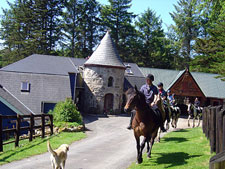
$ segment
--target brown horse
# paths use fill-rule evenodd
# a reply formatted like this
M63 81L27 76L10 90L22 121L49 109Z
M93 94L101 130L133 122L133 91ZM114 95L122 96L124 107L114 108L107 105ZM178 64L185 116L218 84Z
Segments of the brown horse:
M158 118L155 113L149 106L146 102L144 94L138 91L137 87L135 85L135 89L131 88L126 92L127 100L124 110L126 112L130 111L134 109L136 110L136 113L132 123L132 127L134 132L135 140L136 138L137 150L137 162L141 164L143 160L142 156L142 152L145 146L145 143L147 143L147 151L149 159L151 155L151 150L154 143L154 140L157 135L158 130L160 125L158 121ZM143 142L142 142L140 146L140 136L144 136ZM150 145L149 147L149 143L150 141Z

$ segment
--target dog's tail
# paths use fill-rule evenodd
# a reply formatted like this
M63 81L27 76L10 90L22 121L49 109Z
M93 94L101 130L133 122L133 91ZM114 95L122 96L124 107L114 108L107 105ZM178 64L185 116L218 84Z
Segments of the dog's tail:
M51 147L49 140L47 142L48 151L54 156L58 155L56 153Z

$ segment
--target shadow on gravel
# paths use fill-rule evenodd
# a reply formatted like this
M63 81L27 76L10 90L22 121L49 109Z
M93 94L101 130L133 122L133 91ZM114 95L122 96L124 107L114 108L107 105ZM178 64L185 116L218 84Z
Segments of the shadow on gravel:
M81 114L83 115L84 123L87 124L91 123L98 120L102 118L117 117L129 117L129 115L125 114L110 115L102 114L96 115L98 114Z

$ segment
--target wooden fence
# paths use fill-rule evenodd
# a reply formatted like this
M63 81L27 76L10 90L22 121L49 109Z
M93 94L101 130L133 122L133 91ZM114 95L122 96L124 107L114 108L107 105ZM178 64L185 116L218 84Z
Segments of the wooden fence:
M203 132L210 142L211 152L216 152L217 155L211 158L210 163L210 169L211 169L215 168L214 164L215 162L215 165L220 165L225 162L220 160L222 159L220 154L224 154L225 148L225 110L221 109L223 107L221 106L217 106L215 107L205 107L203 111L202 120L203 120L202 127Z
M0 115L0 152L4 151L3 150L3 145L9 144L15 142L15 147L19 146L19 141L25 139L29 139L29 141L32 141L34 137L34 130L37 129L41 129L41 137L44 138L45 136L45 129L46 127L50 127L50 133L52 136L53 132L53 116L49 114L40 114L36 115L32 114L28 115L21 115L17 114L19 115ZM14 120L16 124L15 127L8 129L3 129L3 119L12 119L13 122ZM13 132L15 136L15 140L4 142L3 141L3 134L11 133ZM29 137L21 138L20 139L21 131L27 131L28 134L29 132ZM22 121L24 122L25 121L29 123L29 126L21 127L21 123ZM39 125L34 125L37 124Z

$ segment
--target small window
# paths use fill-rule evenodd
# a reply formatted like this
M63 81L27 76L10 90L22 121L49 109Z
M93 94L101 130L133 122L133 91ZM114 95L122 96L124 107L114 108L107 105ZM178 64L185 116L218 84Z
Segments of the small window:
M130 75L133 75L133 71L132 73L131 68L126 68L126 73Z
M109 77L108 82L108 87L112 87L113 85L113 77Z
M21 91L24 92L29 92L30 90L30 84L27 82L22 82L21 85Z

